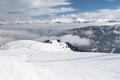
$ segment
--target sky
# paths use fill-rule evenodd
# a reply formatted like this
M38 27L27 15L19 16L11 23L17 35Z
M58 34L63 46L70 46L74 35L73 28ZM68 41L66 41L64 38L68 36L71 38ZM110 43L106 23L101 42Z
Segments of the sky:
M95 18L105 19L118 20L120 18L119 13L120 15L120 0L0 0L0 20L23 20L44 19L49 19L64 16L68 16L68 17L74 14L82 18L89 19L93 19L91 18L97 19Z

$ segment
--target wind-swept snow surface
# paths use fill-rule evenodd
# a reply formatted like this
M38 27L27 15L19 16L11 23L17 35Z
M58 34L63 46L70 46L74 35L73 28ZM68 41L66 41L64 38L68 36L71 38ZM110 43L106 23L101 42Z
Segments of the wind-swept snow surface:
M120 55L118 54L97 53L86 53L78 52L80 53L74 52L64 52L66 51L61 52L49 51L50 52L44 51L45 52L38 50L33 49L29 49L27 48L22 46L22 49L20 43L18 47L18 44L17 47L13 48L14 46L19 43L19 41L14 43L16 43L16 44L8 43L10 48L11 46L12 48L13 49L8 48L4 50L0 50L0 80L119 80L120 78ZM26 47L26 43L27 45L29 44L25 42L27 41L23 41ZM33 45L34 41L28 43L30 43L32 42ZM41 43L40 45L45 45ZM49 48L48 45L47 47ZM20 42L21 44L21 41ZM36 45L36 42L35 43ZM23 43L22 44L23 46Z

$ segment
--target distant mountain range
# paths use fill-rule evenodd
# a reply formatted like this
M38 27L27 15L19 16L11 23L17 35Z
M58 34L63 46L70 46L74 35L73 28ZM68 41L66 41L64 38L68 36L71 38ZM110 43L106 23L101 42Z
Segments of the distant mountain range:
M114 53L120 53L120 26L116 25L112 26L90 26L82 28L77 28L65 31L61 33L57 34L57 36L61 36L70 34L71 35L76 35L82 38L90 39L91 41L91 45L89 46L83 46L73 45L76 47L81 51L82 49L82 51L99 52Z
M75 15L68 17L63 16L65 17L60 17L53 19L47 22L50 23L85 23L98 22L120 22L120 20L116 20L104 19L98 19L100 18L96 19L87 19L79 17Z
M4 21L0 21L0 25L11 24L25 24L28 23L26 24L31 23L47 23L45 24L50 23L86 23L99 22L111 22L109 23L114 22L120 22L120 20L116 20L102 19L86 19L79 17L75 15L74 16L66 17L59 17L48 20L33 20L35 19L31 20L26 20L20 21L22 20L10 21L8 20Z

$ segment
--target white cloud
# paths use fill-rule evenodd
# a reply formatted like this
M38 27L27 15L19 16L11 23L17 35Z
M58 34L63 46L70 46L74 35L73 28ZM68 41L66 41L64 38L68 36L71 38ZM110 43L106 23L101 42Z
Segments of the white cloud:
M103 19L116 20L120 20L120 15L119 17L120 11L120 9L103 9L99 10L95 12L88 12L82 13L78 16L86 18L87 19Z
M74 35L65 35L59 38L59 39L63 41L72 43L74 45L87 46L89 46L91 43L90 39L82 38L78 37L80 36Z
M27 31L19 30L0 30L0 36L5 37L16 37L14 38L18 39L16 38L21 39L19 38L23 39L21 38L26 39L24 38L28 39L32 39L36 37L38 37L34 35Z
M88 36L90 36L94 34L95 33L91 30L87 30L89 31L84 31L84 33L82 33Z
M0 45L6 43L6 42L10 42L16 40L12 37L1 37L0 35Z
M0 44L4 44L4 43L16 40L23 40L27 39L25 40L29 39L27 40L32 40L36 38L37 38L39 37L35 34L33 34L27 31L19 30L0 30Z
M110 21L115 20L120 21L120 8L116 8L118 9L100 9L96 11L92 12L84 12L76 14L70 14L58 16L61 18L70 18L74 16L77 16L83 19L88 20L94 20L101 21L104 20L105 21L112 20Z
M51 8L45 7L47 8L42 8L35 10L30 10L23 13L26 14L30 16L34 16L45 15L51 15L52 14L65 12L70 11L74 11L74 9L72 8L60 8L54 9L56 8Z
M44 36L37 39L35 40L39 41L44 42L42 41L49 40L53 40L60 39L60 40L65 42L69 42L74 45L81 46L89 46L91 44L91 40L90 39L82 38L78 37L80 36L74 35L68 35L70 34L62 36L61 37L53 36Z
M42 36L34 40L42 42L48 40L55 40L59 38L56 36Z
M58 1L54 0L0 0L0 19L2 15L2 17L9 18L10 20L9 16L17 16L15 17L30 16L28 17L32 16L36 16L49 14L53 14L69 11L74 11L74 9L69 7L67 8L63 7L62 9L62 7L56 8L52 8L56 6L66 5L70 5L71 4L65 1L67 0L56 0ZM12 13L7 13L10 12Z

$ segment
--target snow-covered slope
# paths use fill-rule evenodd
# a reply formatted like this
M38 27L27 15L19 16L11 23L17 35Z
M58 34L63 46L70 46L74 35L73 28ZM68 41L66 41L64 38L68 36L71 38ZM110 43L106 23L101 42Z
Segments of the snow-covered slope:
M23 50L19 48L17 51L16 49L1 51L0 49L0 80L119 80L120 78L120 56L119 54L115 54L95 53L84 53L78 52L80 53L70 52L72 53L64 52L45 52L29 50Z
M120 78L120 63L119 65L120 59L120 55L116 54L107 54L101 53L103 54L95 53L56 53L43 53L42 57L41 54L35 55L31 57L28 61L29 63L33 63L35 65L44 67L46 69L50 70L57 79L58 80L119 80Z
M64 41L63 43L59 41L53 40L54 41L49 41L49 43L42 43L34 41L24 40L19 40L21 41L16 41L8 43L4 46L5 50L0 50L0 80L119 80L120 78L120 54L113 54L99 53L95 53L69 52L63 51L63 48L60 47L60 43L62 45L64 45ZM48 50L48 52L44 51L47 50ZM62 49L62 53L60 50ZM54 44L54 48L53 46Z
M47 51L45 52L54 51L60 51L67 52L71 52L71 50L72 49L68 48L67 44L63 42L58 42L57 40L53 40L49 42L51 43L43 43L35 41L29 40L18 40L20 41L15 41L8 43L6 43L3 47L2 45L1 49L28 49L40 51Z

